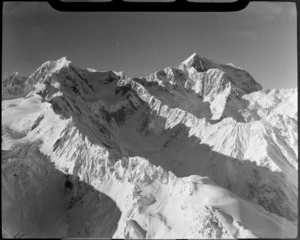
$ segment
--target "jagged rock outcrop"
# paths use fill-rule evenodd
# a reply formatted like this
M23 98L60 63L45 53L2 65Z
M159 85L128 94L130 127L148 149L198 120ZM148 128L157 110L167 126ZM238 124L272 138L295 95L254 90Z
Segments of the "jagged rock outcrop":
M4 100L18 98L25 97L29 92L33 90L33 86L31 86L28 82L28 78L22 75L17 72L15 72L4 78L2 82L2 99Z

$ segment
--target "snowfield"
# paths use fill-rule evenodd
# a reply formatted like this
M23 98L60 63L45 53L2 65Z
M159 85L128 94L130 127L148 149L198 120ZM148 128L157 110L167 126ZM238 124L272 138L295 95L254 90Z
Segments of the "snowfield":
M130 78L122 72L107 71L103 72L92 69L80 69L64 57L56 61L47 61L29 77L18 83L22 88L26 87L26 97L11 93L2 104L2 236L7 237L25 237L142 238L293 238L297 237L298 199L298 144L297 89L265 90L243 69L230 64L224 65L218 64L195 53L177 67L170 67L156 72L144 78ZM5 88L12 88L14 75L5 80Z

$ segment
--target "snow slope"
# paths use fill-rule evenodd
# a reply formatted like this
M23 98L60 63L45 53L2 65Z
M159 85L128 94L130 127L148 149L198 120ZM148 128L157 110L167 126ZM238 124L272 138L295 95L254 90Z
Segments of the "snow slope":
M43 210L21 216L30 224L18 230L19 224L8 217L11 212L18 212L19 201L15 195L16 189L9 171L2 172L3 196L10 192L14 203L10 207L2 207L7 225L1 230L9 237L21 232L26 236L31 232L36 232L37 236L59 236L68 237L83 236L125 238L247 238L257 237L278 238L295 237L297 233L298 168L297 103L297 89L265 90L243 69L230 65L217 64L194 53L177 68L169 67L144 78L129 78L123 72L99 71L79 68L65 58L44 63L27 81L36 88L25 99L4 101L2 112L2 156L9 156L3 166L10 170L11 154L15 153L17 149L29 149L31 165L38 165L37 159L41 158L46 164L53 162L58 174L70 174L73 188L70 194L60 194L63 182L57 177L50 178L45 185L51 187L60 197L44 228L37 227L39 217ZM91 211L105 218L109 213L97 205L102 198L91 200L84 191L83 184L107 195L108 206L113 209L113 199L119 210L113 210L107 221L99 223L103 230L98 230L99 225L91 224L85 234L75 231L80 224L77 219L78 206L71 204L70 210L62 210L62 205L81 198L84 206L80 212L82 218L92 222ZM25 177L28 183L21 187L25 193L33 188L36 177ZM47 198L47 191L42 190L37 199ZM32 202L24 199L27 210L33 208ZM54 224L54 219L62 219L60 226ZM18 158L19 165L29 160ZM40 233L37 229L46 229Z

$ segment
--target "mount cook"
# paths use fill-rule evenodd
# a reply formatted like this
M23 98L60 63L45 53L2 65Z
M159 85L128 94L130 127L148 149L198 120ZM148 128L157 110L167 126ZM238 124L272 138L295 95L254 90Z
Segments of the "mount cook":
M108 71L103 72L79 68L64 57L55 61L48 61L27 78L17 73L8 76L2 83L2 234L6 237L98 237L121 238L276 238L297 237L298 199L298 144L297 89L266 90L247 71L232 64L218 64L195 53L177 67L169 67L158 71L146 77L131 78L122 72Z

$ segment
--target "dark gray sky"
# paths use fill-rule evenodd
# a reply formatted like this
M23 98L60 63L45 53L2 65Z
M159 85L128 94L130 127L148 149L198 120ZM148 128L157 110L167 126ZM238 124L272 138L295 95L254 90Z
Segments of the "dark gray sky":
M169 66L177 66L194 52L211 59L218 63L232 63L245 69L260 83L266 88L289 88L297 86L296 17L296 7L294 3L257 2L251 3L243 11L224 13L125 13L111 13L107 12L97 13L68 13L55 11L48 3L29 2L25 3L18 2L5 2L3 8L3 35L2 70L4 76L16 71L28 76L36 70L44 61L58 59L64 55L76 65L83 68L88 67L100 70L110 70L123 71L130 77L148 75L162 68Z

